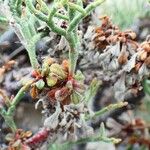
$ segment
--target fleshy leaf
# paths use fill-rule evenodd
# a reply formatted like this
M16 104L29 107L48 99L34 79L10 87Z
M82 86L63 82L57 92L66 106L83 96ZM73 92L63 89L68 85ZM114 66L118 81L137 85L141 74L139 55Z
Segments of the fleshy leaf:
M58 78L50 74L46 79L47 83L47 85L51 87L55 85L56 84L58 79L56 79Z
M82 95L75 91L74 91L71 96L71 100L74 104L78 104L81 100L82 99Z
M76 80L80 81L84 81L85 77L84 76L80 70L77 70L75 77Z
M36 87L40 90L44 88L45 84L45 83L42 79L36 82Z
M62 66L56 63L55 63L51 65L50 68L50 72L55 74L59 76L61 79L65 79L67 76L66 72L64 71Z

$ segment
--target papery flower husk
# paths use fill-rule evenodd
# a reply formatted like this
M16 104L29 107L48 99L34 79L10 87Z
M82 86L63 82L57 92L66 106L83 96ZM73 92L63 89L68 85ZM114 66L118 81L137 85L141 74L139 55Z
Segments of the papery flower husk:
M45 119L44 124L44 125L46 128L55 130L57 127L59 123L59 116L62 111L62 109L60 107L60 103L57 103L56 110L51 116Z
M52 101L56 101L55 96L55 92L58 90L60 90L60 88L57 88L53 89L49 91L48 91L47 95L48 99L52 102Z
M150 68L149 70L144 62L143 64L140 68L138 72L138 74L140 78L140 81L143 77L144 76L149 76L150 72Z
M66 105L70 104L71 101L70 96L71 93L69 92L72 92L67 90L64 97L64 95L61 96L63 97L60 96L61 94L60 90L61 92L61 88L56 88L51 90L47 93L47 96L49 100L51 103L52 105L52 103L55 104L58 100L62 105ZM58 94L57 92L58 90Z
M125 83L125 73L123 74L122 75L114 85L115 97L117 100L124 100L126 88Z
M150 68L150 56L145 59L145 64L148 65L146 66Z
M144 41L141 45L141 49L142 47L146 52L150 53L150 41L148 44L147 40L145 43Z
M16 62L17 61L11 60L9 61L5 64L4 65L5 70L7 71L11 69L14 64L15 66Z
M127 47L124 43L122 46L121 53L119 55L118 60L119 64L121 64L122 65L127 63L128 59Z
M69 105L71 103L71 99L69 94L61 103L63 105Z
M32 88L31 86L30 93L31 97L34 99L36 99L38 97L39 93L39 92L36 86L34 84Z
M69 61L67 60L63 60L62 65L63 69L67 72L69 71Z
M4 68L0 68L0 83L2 83L4 78L5 69Z
M66 87L62 87L61 89L56 91L55 94L56 101L57 100L61 102L68 96L70 95L71 91Z
M136 63L136 59L138 54L136 52L127 63L124 67L124 70L128 72L129 72L135 67Z

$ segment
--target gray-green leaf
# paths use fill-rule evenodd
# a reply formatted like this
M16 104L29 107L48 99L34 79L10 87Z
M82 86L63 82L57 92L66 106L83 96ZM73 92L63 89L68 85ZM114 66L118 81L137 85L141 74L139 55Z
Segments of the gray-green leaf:
M36 87L40 90L44 88L45 84L45 83L42 79L36 82Z

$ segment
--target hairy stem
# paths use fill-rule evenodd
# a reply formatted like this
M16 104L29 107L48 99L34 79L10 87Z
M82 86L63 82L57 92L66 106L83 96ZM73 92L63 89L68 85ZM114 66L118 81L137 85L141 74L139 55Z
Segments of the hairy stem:
M6 124L11 128L12 132L15 132L17 128L13 118L13 115L8 115L5 109L4 108L0 108L0 113L1 115L4 119Z
M60 35L66 36L66 31L65 30L61 28L56 25L55 24L53 20L53 18L55 15L57 11L58 7L57 3L54 5L53 6L49 14L49 15L47 23L52 30L54 32L59 34Z
M48 148L50 149L48 150L57 150L55 149L63 150L67 150L72 148L73 146L86 143L91 142L97 142L101 141L109 143L115 143L115 144L120 142L122 140L118 139L105 137L103 137L99 135L100 136L92 137L94 136L82 138L77 140L78 141L69 141L61 145L54 144Z
M71 2L68 2L68 4L70 7L71 8L74 10L76 10L81 13L81 14L86 15L86 11L84 10L85 9L80 6Z
M73 19L68 28L68 32L70 32L74 30L75 28L84 17L85 17L93 10L98 6L104 2L106 0L97 0L87 6L85 9L86 14L85 12L85 14L81 13L79 14Z
M31 85L32 84L36 81L34 80L35 81L31 81L26 84L21 88L17 94L13 99L11 103L11 106L15 106L19 103L21 99L24 95L27 90L28 90Z
M90 116L92 115L87 115L85 118L85 120L89 121L87 120L91 119L94 119L98 116L100 116L109 111L112 111L118 108L120 108L125 106L129 103L125 102L118 102L120 103L112 104L111 104L98 111L93 114L95 115Z
M33 5L31 0L26 0L26 4L31 12L39 19L45 22L49 21L48 20L48 17L40 11L36 9L35 8Z

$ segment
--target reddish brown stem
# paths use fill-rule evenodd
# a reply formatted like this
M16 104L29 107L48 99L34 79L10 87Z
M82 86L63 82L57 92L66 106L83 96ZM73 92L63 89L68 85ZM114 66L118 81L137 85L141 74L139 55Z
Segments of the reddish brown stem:
M45 128L42 129L33 136L31 138L27 139L25 143L31 147L34 147L46 141L51 132L49 132L51 131Z

